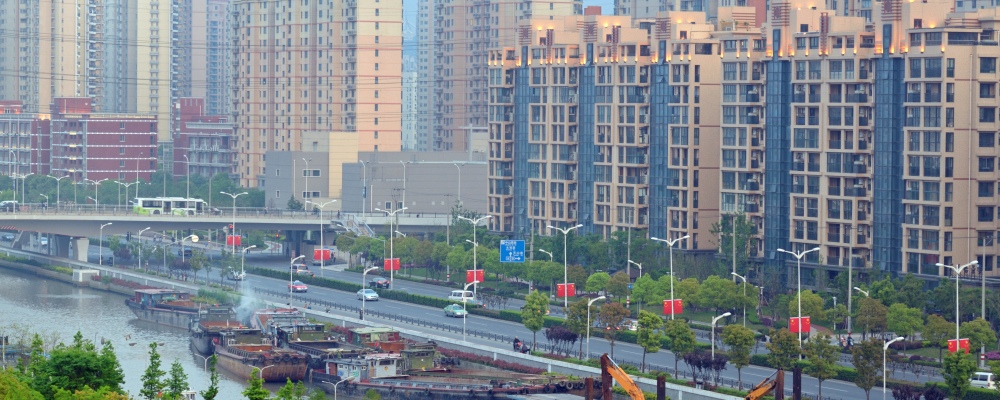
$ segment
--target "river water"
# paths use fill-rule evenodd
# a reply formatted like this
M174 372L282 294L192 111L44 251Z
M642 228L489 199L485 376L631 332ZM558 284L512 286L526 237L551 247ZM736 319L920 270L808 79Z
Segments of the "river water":
M12 328L16 325L27 326L32 332L41 334L44 340L55 338L67 344L77 331L100 347L101 339L111 340L125 375L124 389L136 397L141 387L141 377L148 365L149 343L157 342L163 370L168 372L171 364L178 359L183 366L191 389L200 392L209 386L209 373L204 369L204 360L190 349L187 330L167 327L138 320L124 303L125 297L117 294L74 286L34 275L0 268L0 335L10 335L13 342L21 329ZM241 399L246 383L240 378L220 370L219 400ZM268 384L267 388L273 392L282 385Z

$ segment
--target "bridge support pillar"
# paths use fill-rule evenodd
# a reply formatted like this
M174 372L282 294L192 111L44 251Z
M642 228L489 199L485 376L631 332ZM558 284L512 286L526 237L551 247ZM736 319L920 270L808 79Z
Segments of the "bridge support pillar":
M305 252L304 243L305 231L285 231L286 240L284 248L286 257L296 257L299 255L307 254ZM308 255L309 260L303 261L307 263L311 260L311 255Z
M71 238L70 240L72 248L72 253L70 257L71 258L77 261L86 262L88 261L89 239L85 237L79 238Z
M70 252L70 245L72 237L63 235L53 234L49 235L50 240L47 253L52 256L65 258L69 258Z

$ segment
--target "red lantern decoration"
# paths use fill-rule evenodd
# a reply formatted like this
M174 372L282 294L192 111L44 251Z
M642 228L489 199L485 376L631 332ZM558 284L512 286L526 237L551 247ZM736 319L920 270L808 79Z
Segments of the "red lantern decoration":
M384 269L387 271L399 271L400 269L400 259L398 258L394 258L390 259L384 259Z
M683 300L679 299L671 299L663 301L663 311L664 315L673 315L682 314L683 310Z
M237 235L228 235L226 239L226 245L231 246L241 246L241 241L242 237Z
M810 317L806 316L801 318L801 324L800 322L800 318L795 318L797 317L790 318L789 327L790 332L795 333L803 332L804 333L809 333L811 329L811 322Z
M466 283L471 283L477 281L481 283L485 281L485 275L484 270L480 269L476 270L466 270Z
M964 349L967 355L970 351L969 339L964 339L954 340L948 340L948 350L951 354L959 350L957 349Z
M557 297L573 297L576 295L575 290L575 283L570 283L568 284L557 284ZM568 295L567 293L568 290Z

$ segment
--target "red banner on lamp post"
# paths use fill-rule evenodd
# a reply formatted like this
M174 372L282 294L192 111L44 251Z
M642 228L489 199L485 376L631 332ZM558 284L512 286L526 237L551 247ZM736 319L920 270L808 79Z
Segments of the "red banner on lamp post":
M798 333L800 332L805 333L809 333L811 329L811 321L809 316L804 316L806 317L801 317L801 324L799 318L794 317L790 318L789 327L790 332L794 333Z
M384 259L384 269L387 271L399 271L400 269L400 262L399 258L394 258L390 259Z
M485 277L484 270L480 269L476 270L467 270L466 277L466 283L471 283L477 281L481 283L485 281Z
M226 245L229 246L241 246L241 241L242 237L237 235L228 235L226 239Z
M316 260L320 260L329 261L331 258L331 251L328 249L314 249L314 253L313 258Z
M663 311L664 315L673 315L682 314L683 310L683 300L679 299L669 299L663 301Z
M960 349L964 349L967 355L970 351L969 339L963 339L955 340L953 339L948 341L948 351L951 353L957 352Z
M557 284L557 297L573 297L576 295L575 290L575 283L570 283L568 284ZM566 293L568 289L568 294Z

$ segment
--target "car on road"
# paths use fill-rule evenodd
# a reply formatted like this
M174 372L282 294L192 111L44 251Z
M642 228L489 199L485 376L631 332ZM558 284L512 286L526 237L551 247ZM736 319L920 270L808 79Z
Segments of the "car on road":
M388 280L384 278L378 277L371 279L368 285L371 288L389 288L390 284Z
M307 292L308 289L307 285L300 281L296 280L294 282L289 285L291 291L294 292Z
M182 251L183 250L178 250L177 255L180 256L187 257L191 257L193 256L193 252L192 249L187 249L187 248Z
M446 317L450 317L463 318L468 315L467 311L460 305L456 304L454 304L444 307L444 313Z
M1 240L7 242L11 242L15 239L15 235L12 233L4 233L0 239Z
M988 389L996 389L996 382L992 373L982 372L975 372L973 376L970 379L970 383L972 387Z
M17 201L13 201L7 200L9 201L4 201L0 202L0 211L8 212L17 211L19 210L19 206Z
M371 289L365 288L367 289L362 289L357 292L357 296L358 300L373 301L378 301L379 297L378 293Z
M448 297L449 301L464 302L469 302L476 303L474 292L465 290L453 290Z
M336 263L336 257L332 257L324 262L322 260L318 259L313 259L311 263L314 266L328 265L332 265Z
M298 270L306 270L310 269L308 267L305 263L295 263L291 265L291 269Z
M236 269L230 268L227 274L227 278L231 280L233 280L240 281L245 280L245 273L240 271L238 271L234 270Z
M314 277L315 275L314 273L308 270L302 269L294 271L296 274L300 274Z

